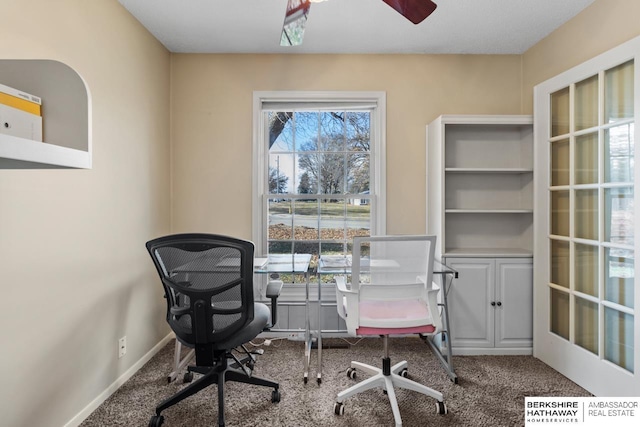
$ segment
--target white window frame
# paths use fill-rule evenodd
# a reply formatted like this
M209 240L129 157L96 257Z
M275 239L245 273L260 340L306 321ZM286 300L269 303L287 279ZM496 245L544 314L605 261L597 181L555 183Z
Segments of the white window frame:
M266 170L267 164L265 157L269 153L264 138L265 133L263 115L263 105L268 104L282 104L284 109L295 104L309 106L336 103L347 105L351 103L359 106L367 104L375 105L371 112L371 126L370 130L371 146L371 182L370 187L373 193L371 197L373 209L371 213L371 235L380 235L386 233L386 93L375 91L371 92L337 91L253 91L253 151L252 206L252 239L256 247L257 256L264 256L267 252L267 202L268 186Z

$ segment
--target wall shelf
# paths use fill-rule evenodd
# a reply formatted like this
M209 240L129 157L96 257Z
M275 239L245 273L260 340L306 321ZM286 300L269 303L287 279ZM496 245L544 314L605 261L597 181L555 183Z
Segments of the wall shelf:
M40 60L4 59L0 62L0 83L42 97L43 135L43 142L21 138L0 133L0 168L6 169L84 168L90 169L92 165L91 121L91 97L86 83L76 71L61 62L52 60Z

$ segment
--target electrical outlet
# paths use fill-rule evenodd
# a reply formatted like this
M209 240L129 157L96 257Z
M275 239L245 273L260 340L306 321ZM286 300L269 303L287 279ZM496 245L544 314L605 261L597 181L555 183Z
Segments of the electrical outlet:
M118 357L121 358L126 354L126 336L124 336L118 340Z

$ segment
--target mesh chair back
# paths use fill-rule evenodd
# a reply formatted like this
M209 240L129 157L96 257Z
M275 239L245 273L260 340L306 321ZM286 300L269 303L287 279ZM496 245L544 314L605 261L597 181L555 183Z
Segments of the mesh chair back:
M383 285L387 287L397 285L399 290L403 286L401 293L386 292L380 296L385 299L401 299L406 298L406 286L416 284L416 290L421 293L425 283L430 284L432 279L435 243L436 237L423 235L415 236L405 235L407 236L378 236L354 237L352 268L352 286L364 288L370 288L376 285ZM371 292L366 295L373 296L376 292Z
M179 340L188 345L195 346L223 341L232 336L253 319L253 268L254 246L251 242L225 236L205 234L181 234L158 238L147 243L147 248L155 264L164 286L168 305L167 320Z

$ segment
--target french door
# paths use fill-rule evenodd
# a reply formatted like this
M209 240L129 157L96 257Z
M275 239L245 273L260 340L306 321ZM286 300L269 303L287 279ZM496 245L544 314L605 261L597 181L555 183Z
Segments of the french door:
M624 44L536 86L534 91L535 165L534 317L534 355L597 396L640 396L640 320L640 294L635 284L635 273L638 269L639 240L634 237L639 224L635 211L636 189L640 174L634 165L637 149L634 142L640 110L640 37Z

